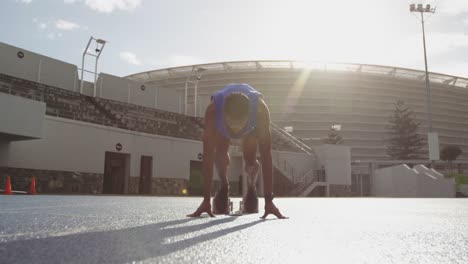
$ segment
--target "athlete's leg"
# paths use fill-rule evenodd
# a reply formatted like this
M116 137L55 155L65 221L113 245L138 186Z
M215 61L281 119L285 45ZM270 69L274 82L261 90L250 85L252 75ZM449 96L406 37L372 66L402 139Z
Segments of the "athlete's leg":
M245 164L243 169L247 174L247 185L249 189L256 189L256 183L258 176L260 165L256 158L257 150L257 140L254 134L250 134L242 139L242 145L244 162Z
M230 144L230 140L219 136L216 140L216 147L214 161L215 165L221 184L220 188L215 195L213 199L213 213L218 214L225 214L229 213L228 199L229 195L229 184L227 172L230 163L230 159L228 151Z
M256 158L257 148L257 139L253 133L244 137L242 141L243 153L244 162L245 164L243 168L247 175L247 183L248 189L246 194L243 199L243 211L247 213L258 213L258 200L256 190L256 185L259 172L260 168L260 165Z
M220 137L216 139L216 147L214 160L216 169L221 182L221 186L224 187L228 186L229 184L227 176L227 172L230 162L230 157L228 152L230 144L230 140L225 138L224 138Z

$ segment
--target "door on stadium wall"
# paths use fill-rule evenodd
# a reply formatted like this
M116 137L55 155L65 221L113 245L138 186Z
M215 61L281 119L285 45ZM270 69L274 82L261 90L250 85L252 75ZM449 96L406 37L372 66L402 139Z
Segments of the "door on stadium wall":
M123 194L125 189L125 175L127 170L126 165L126 161L128 154L117 153L113 152L105 152L105 164L103 186L103 194Z
M153 161L152 156L141 156L140 169L139 194L151 194L152 186L151 177L152 179L152 163Z
M202 161L198 161L192 160L190 162L190 168L189 189L189 194L192 196L201 196L203 193L203 187L202 166Z

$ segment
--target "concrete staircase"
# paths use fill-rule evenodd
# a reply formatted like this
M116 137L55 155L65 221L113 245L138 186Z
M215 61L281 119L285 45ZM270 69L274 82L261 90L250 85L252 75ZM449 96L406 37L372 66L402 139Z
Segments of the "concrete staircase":
M272 151L272 157L273 165L292 181L294 187L290 194L292 196L306 196L314 190L318 186L325 186L327 197L329 193L329 187L323 171L317 169L318 165L318 159L314 150L272 122L271 123L271 127L272 133L279 135L282 139L286 140L298 150L310 156L312 167L306 172L302 171L290 163L285 159L276 151Z

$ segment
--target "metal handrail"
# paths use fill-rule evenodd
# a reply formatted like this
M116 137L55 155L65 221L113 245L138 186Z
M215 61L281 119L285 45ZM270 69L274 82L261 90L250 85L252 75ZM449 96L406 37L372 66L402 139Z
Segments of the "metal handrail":
M288 140L292 143L297 147L307 154L314 157L315 161L317 158L315 151L310 147L286 131L281 128L277 125L275 123L271 122L271 126L272 130L273 130Z
M300 193L300 191L301 191L309 186L314 183L317 179L316 175L314 175L315 170L313 169L312 168L309 172L302 177L301 181L299 181L296 185L295 183L295 188L290 192L295 195L296 195Z
M313 149L303 143L296 138L273 123L271 123L272 130L287 140L308 155L312 156L317 161L316 155ZM298 174L296 171L295 167L285 160L283 158L283 168L282 172L285 173L291 171L290 175L294 184L297 185L306 182L307 180L314 171L314 168L312 168L306 172ZM281 171L281 164L280 157L279 153L275 152L276 165ZM291 168L289 170L286 168Z
M272 130L287 140L305 153L313 157L315 161L318 159L314 150L299 140L292 135L281 128L277 125L271 122L271 126ZM316 168L311 168L310 170L296 178L294 174L291 176L293 183L295 187L291 193L296 194L304 188L306 188L318 180L315 174ZM279 159L279 154L277 153L275 158ZM294 168L291 164L290 166Z
M281 159L279 152L275 151L272 151L272 161L276 168L280 170L281 172L285 174L289 174L291 178L293 183L297 182L296 181L296 174L297 174L295 167L289 163L286 159ZM299 175L297 175L297 176L301 176Z

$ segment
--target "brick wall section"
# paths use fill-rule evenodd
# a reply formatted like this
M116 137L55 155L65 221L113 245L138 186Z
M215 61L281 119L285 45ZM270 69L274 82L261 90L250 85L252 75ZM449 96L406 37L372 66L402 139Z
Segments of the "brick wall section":
M178 179L158 178L153 178L152 181L152 192L158 195L181 195L182 193L182 189L187 188L188 188L188 180L182 179Z
M4 188L6 181L6 176L10 176L13 191L28 191L33 176L35 177L36 183L36 190L39 194L44 193L51 194L55 193L66 194L102 194L103 178L103 174L63 171L41 170L4 167L0 167L0 189ZM183 195L181 190L188 187L188 181L184 179L152 178L152 195L163 195L174 196ZM129 194L139 194L139 177L130 177L129 182Z
M112 116L119 122L124 125L126 129L142 132L169 136L174 137L193 139L197 140L201 140L202 128L196 118L183 115L176 113L158 110L157 109L105 99L89 97L91 102L96 105L106 113Z
M139 177L130 177L129 179L128 194L132 194L134 195L139 194Z
M2 189L5 185L6 177L8 174L11 178L12 189L19 191L28 191L32 177L34 176L36 181L36 191L39 193L70 193L93 194L102 193L103 174L63 171L41 170L17 168L0 167L0 185Z
M188 188L188 180L182 179L158 178L152 178L152 189L151 194L154 195L180 196L182 196L182 190ZM130 177L129 184L129 194L139 194L139 177Z

